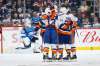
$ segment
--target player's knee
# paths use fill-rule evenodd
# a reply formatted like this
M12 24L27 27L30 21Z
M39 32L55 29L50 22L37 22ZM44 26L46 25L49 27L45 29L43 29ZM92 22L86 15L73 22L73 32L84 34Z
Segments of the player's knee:
M28 37L24 37L26 38L22 38L22 40L25 45L29 45L31 41L30 40Z
M31 47L31 42L29 45L25 45L24 43L24 47L29 48Z
M71 47L71 52L76 52L76 47Z
M66 49L69 50L71 49L71 45L70 44L66 44Z

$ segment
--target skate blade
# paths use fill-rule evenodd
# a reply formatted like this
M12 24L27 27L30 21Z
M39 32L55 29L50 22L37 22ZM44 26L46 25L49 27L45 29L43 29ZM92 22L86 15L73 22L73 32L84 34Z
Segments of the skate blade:
M69 62L77 62L77 59L70 59Z
M77 62L77 59L73 59L72 61L72 59L66 60L60 59L62 60L43 60L43 62Z
M30 49L26 47L16 47L18 48L14 48L17 49Z

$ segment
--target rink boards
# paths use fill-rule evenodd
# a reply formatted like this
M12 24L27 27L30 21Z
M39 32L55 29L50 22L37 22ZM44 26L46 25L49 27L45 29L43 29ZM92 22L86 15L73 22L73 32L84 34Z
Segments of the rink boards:
M77 47L78 50L100 50L100 29L96 29L98 28L94 29L77 29L75 35L75 43Z
M100 50L100 29L77 29L75 35L75 44L77 48L77 50ZM21 25L20 27L2 27L2 33L0 35L0 40L1 38L0 45L0 52L3 53L15 53L19 51L19 50L14 49L19 46L23 45L20 37L20 33L22 29ZM24 51L28 51L26 53L29 51L29 52L33 52L29 50L26 50Z

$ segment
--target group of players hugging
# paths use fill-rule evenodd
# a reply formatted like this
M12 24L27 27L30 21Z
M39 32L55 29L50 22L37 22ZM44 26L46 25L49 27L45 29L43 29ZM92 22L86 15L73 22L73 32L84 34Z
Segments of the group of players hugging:
M57 9L53 6L49 7L45 10L46 11L38 15L37 14L35 11L33 14L33 18L32 16L31 22L27 22L24 27L21 33L22 34L21 36L23 41L24 47L22 49L30 48L33 42L34 47L33 49L35 53L42 52L43 54L43 59L44 61L61 60L70 60L77 59L76 52L76 48L74 44L74 37L76 29L79 28L78 23L78 18L72 14L71 13L69 9L64 7L62 7L58 10L60 11L58 13ZM39 35L41 37L36 37Z

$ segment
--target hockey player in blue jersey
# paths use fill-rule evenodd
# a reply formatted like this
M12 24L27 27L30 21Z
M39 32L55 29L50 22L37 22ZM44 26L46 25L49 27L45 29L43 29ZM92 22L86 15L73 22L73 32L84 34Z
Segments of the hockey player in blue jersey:
M32 26L36 26L35 27L37 30L36 36L38 37L38 40L34 43L35 47L34 48L34 52L40 52L40 48L42 43L42 38L40 34L41 30L41 22L42 24L41 14L34 12L33 12L31 20L32 22Z
M27 48L31 47L31 42L34 42L39 39L36 37L35 38L36 32L36 28L34 27L24 27L21 33L22 41L23 39L24 49Z
M21 47L21 49L26 49L32 47L31 45L34 45L33 50L33 52L40 52L40 47L42 42L40 41L42 40L40 35L40 31L39 28L40 30L39 25L40 19L35 17L31 19L33 20L29 22L25 22L24 26L21 32L21 36L24 47ZM18 47L17 49L19 49Z
M32 24L36 26L36 25L40 25L39 24L41 20L41 19L40 15L35 12L32 13L32 19L31 17L32 23Z

